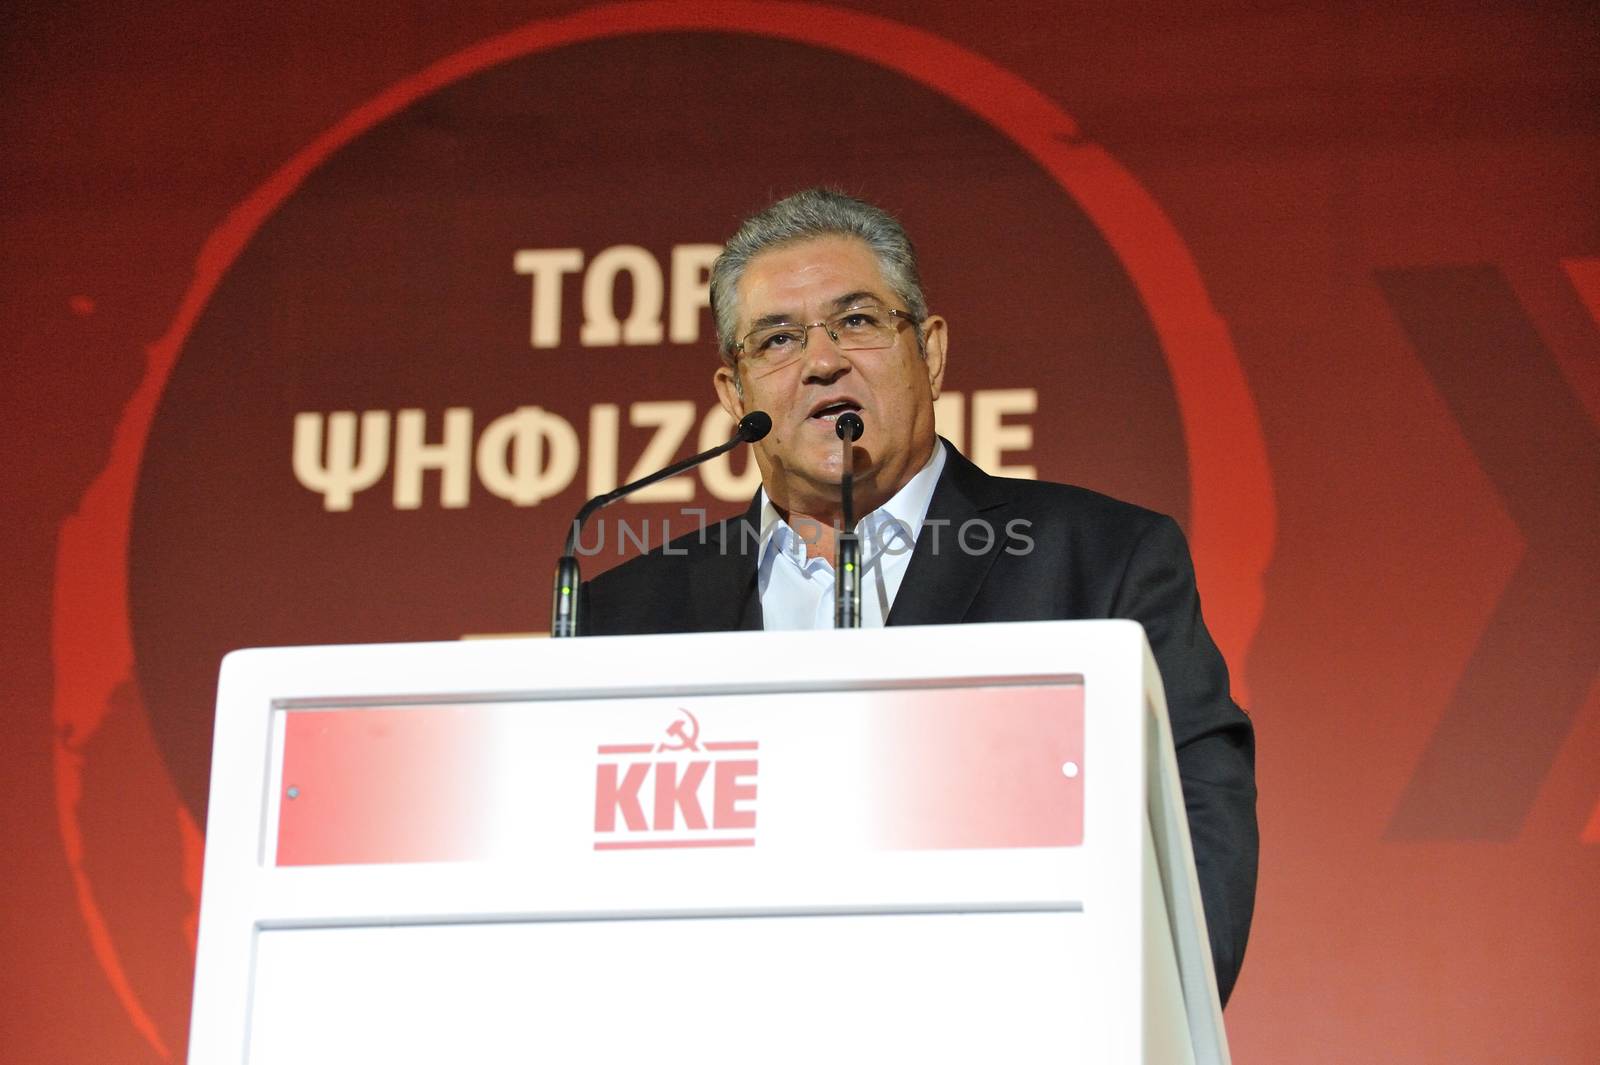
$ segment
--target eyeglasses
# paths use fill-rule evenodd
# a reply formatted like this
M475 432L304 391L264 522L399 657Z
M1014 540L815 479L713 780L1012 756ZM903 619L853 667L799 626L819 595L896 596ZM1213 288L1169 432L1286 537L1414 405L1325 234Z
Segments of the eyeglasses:
M747 361L756 366L773 367L784 365L797 358L806 350L810 330L821 326L841 350L851 351L884 349L894 345L900 321L916 325L916 319L907 312L885 307L875 301L856 304L827 319L807 324L782 323L755 329L743 337L736 348Z

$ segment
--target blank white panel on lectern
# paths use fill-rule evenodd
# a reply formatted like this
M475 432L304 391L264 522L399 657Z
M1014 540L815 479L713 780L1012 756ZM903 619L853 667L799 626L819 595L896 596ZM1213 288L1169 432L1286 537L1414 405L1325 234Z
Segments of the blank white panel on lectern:
M1059 996L1072 993L1083 972L1074 962L1072 914L1011 914L794 917L480 924L460 931L432 926L263 932L260 940L250 1061L337 1065L366 1060L399 1065L443 1062L516 1063L890 1061L1056 1063L1073 1060L1074 1033L1063 1030ZM967 979L973 968L1014 978L977 982ZM538 963L549 956L563 959L559 968Z

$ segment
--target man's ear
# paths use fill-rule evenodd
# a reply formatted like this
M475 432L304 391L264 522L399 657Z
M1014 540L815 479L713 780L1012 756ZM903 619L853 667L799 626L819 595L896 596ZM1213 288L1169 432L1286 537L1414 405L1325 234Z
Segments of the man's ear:
M735 423L741 420L746 412L737 377L737 370L726 365L718 366L714 374L714 387L721 406Z
M941 393L943 376L945 372L948 341L948 322L939 315L931 315L922 322L924 359L932 396L936 400Z

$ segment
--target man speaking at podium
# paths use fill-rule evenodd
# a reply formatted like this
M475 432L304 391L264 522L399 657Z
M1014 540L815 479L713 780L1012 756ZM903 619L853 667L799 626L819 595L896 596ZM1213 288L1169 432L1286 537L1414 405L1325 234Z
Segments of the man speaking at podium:
M1165 685L1219 990L1225 1003L1239 972L1253 909L1258 849L1251 722L1230 697L1227 667L1203 623L1187 542L1172 519L1081 488L988 476L934 433L934 408L947 362L947 322L926 310L912 244L897 220L876 207L829 190L812 189L787 197L744 221L712 268L710 287L722 361L713 380L721 405L736 421L752 410L770 414L773 429L754 447L763 487L746 512L613 569L587 584L584 632L606 634L830 627L833 622L835 541L842 522L842 447L835 420L853 411L865 426L853 448L854 509L861 546L861 623L867 626L1002 621L1128 618L1143 623Z

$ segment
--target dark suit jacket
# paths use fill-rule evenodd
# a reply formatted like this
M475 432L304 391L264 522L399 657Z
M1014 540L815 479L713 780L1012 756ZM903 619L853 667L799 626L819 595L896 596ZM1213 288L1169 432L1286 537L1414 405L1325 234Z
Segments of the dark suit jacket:
M1171 518L1080 488L1050 483L990 477L948 446L946 464L887 623L893 625L1032 620L1128 618L1143 623L1164 681L1219 990L1225 1003L1239 972L1253 911L1258 847L1252 723L1230 697L1227 667L1203 623L1190 555L1183 535ZM583 606L584 634L660 633L760 629L763 620L757 587L758 501L742 515L673 541L671 555L658 549L589 581ZM980 551L986 538L976 525L959 547L956 538L963 524L976 519L995 531L991 547Z

